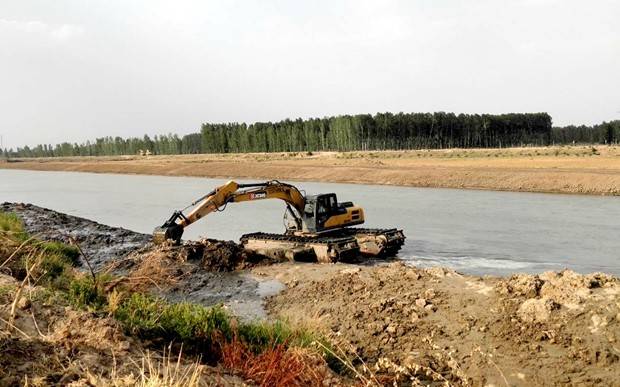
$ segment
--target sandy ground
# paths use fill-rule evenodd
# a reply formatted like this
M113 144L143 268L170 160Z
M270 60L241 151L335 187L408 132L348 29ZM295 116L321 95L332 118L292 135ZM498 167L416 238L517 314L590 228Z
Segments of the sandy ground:
M601 273L582 275L569 271L502 277L463 275L445 268L418 269L397 261L361 265L257 262L245 266L232 245L207 240L208 248L196 254L192 244L182 248L144 246L125 257L113 257L109 260L124 263L126 272L158 279L156 286L149 285L152 291L171 299L185 298L208 305L221 302L233 309L235 301L249 301L260 307L264 314L253 318L279 318L321 332L332 340L361 375L374 382L397 377L397 385L411 385L414 380L434 385L477 386L586 385L620 386L620 279ZM79 333L69 335L58 325L47 328L53 337L61 337L63 345L81 345ZM38 210L32 206L22 206L21 214L49 216L49 210ZM259 283L282 284L276 291L261 293ZM222 272L212 257L221 257L233 272ZM71 217L54 216L62 220L64 230L71 231ZM98 242L92 243L84 239L84 249L96 249ZM120 345L125 348L130 339L119 336ZM111 360L94 358L105 368ZM80 313L70 313L64 318L79 319ZM75 227L84 227L80 219ZM113 236L107 244L114 244Z
M455 188L610 195L620 195L620 147L593 146L574 146L570 147L519 148L497 149L464 149L408 151L292 153L155 156L90 157L25 159L0 162L0 168L40 170L118 173L233 178L298 180L429 187Z

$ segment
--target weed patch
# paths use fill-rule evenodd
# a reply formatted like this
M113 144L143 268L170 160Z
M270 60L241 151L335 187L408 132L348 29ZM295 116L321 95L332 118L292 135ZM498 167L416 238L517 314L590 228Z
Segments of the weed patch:
M103 284L105 283L106 278L99 276L96 280L89 276L83 275L76 275L69 283L67 291L67 297L69 302L73 305L78 308L96 311L102 311L107 305L107 299Z
M227 368L235 371L243 376L243 378L252 380L260 386L267 386L310 385L314 386L323 385L324 380L328 380L328 371L320 356L307 350L290 347L280 344L266 349L258 354L249 349L245 343L236 338L224 345L222 352L222 364Z
M27 239L27 234L24 229L24 226L22 221L16 214L12 213L8 213L0 212L0 231L12 234L12 237L20 241Z

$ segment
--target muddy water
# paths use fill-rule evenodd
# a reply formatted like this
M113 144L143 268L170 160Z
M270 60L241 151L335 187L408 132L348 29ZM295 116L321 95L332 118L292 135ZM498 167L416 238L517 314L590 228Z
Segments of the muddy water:
M471 274L502 274L568 268L581 272L603 271L620 275L620 198L588 196L437 189L299 182L297 186L309 193L336 192L342 201L352 201L365 207L368 227L402 227L409 239L398 257L412 263L425 266L437 265L448 266ZM103 223L149 233L175 210L184 206L226 180L220 179L0 170L0 201L28 202ZM227 205L225 212L213 214L188 229L184 236L191 239L206 235L212 238L237 240L241 234L255 231L282 232L284 205L277 200Z

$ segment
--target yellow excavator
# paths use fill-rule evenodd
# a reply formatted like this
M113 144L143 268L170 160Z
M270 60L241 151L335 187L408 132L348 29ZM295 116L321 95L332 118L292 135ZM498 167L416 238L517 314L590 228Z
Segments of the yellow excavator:
M338 202L336 194L332 193L307 196L293 185L274 180L266 182L241 184L234 181L230 181L196 200L183 210L175 212L162 226L154 230L154 243L161 243L168 240L179 243L185 228L214 211L223 211L228 203L232 203L268 199L280 199L286 203L286 230L284 234L255 233L243 235L240 240L244 248L264 256L294 260L328 262L353 260L362 255L371 256L394 256L403 245L405 238L401 230L393 229L370 229L349 227L364 223L364 210L350 202ZM182 212L192 207L187 216Z

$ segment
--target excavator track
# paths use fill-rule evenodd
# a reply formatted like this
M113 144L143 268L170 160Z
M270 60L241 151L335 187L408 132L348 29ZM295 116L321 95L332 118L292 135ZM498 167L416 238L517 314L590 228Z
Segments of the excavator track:
M356 260L361 256L365 256L382 258L395 256L404 243L405 239L402 230L392 229L346 228L326 234L311 236L299 236L284 234L263 233L261 232L246 234L241 237L241 243L245 248L258 254L273 258L286 259L293 261L312 261L325 262L348 261Z
M361 254L368 256L382 258L395 256L404 244L405 238L403 231L395 228L388 229L368 228L346 228L338 231L339 234L355 237L360 249Z
M278 259L287 259L293 261L310 261L327 263L341 261L351 261L357 259L361 254L360 248L354 235L335 235L311 237L307 236L296 236L292 235L257 232L243 235L240 240L245 249L252 251L260 255Z

